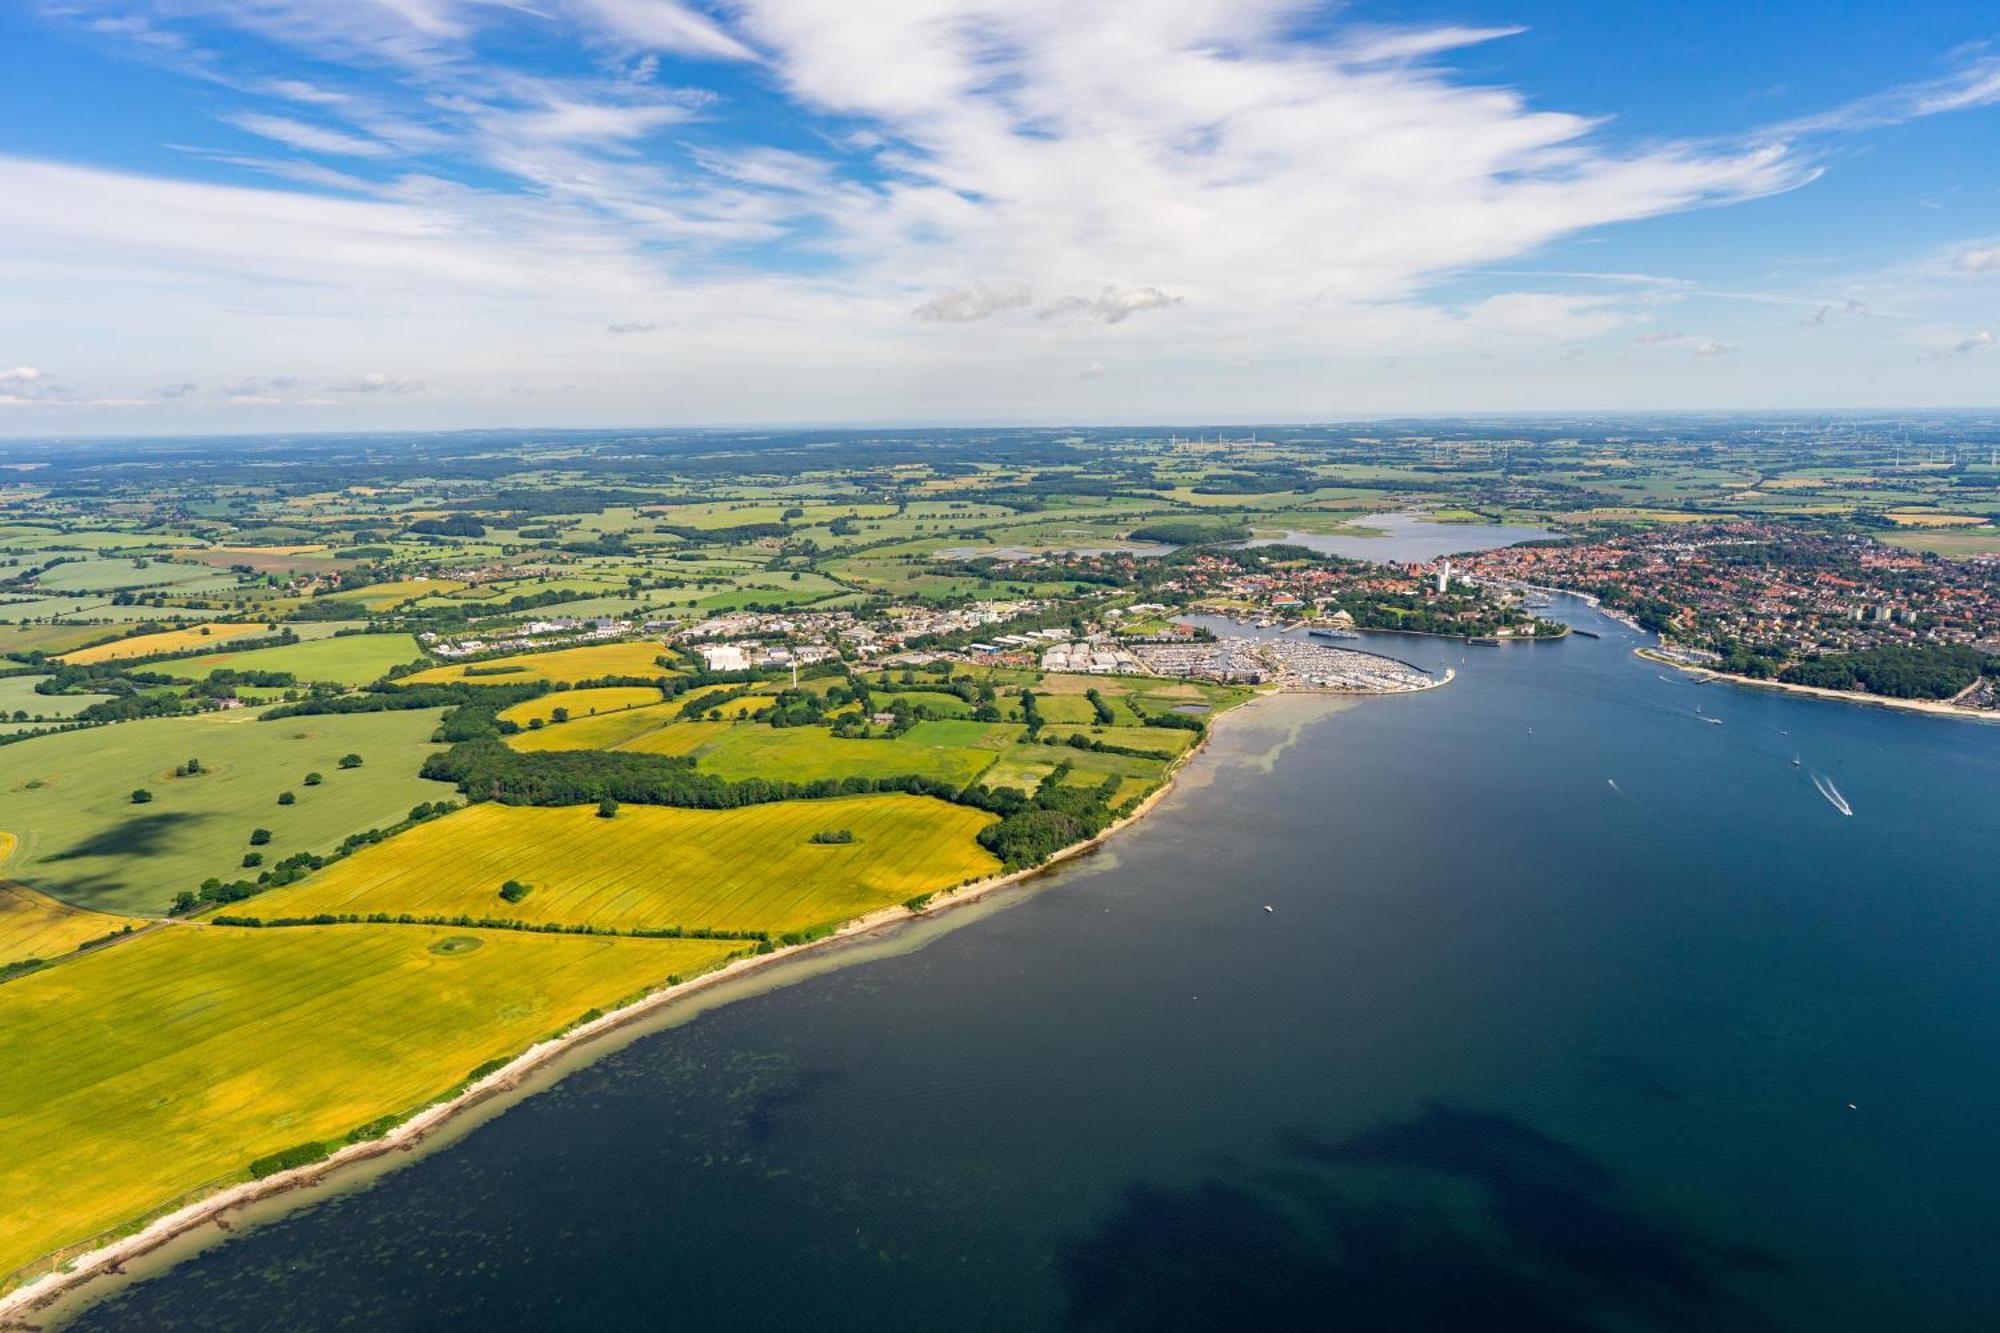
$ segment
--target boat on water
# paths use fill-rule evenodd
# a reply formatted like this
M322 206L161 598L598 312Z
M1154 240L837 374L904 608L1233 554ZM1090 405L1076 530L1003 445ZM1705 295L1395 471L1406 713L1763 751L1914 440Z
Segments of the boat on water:
M1328 640L1360 640L1363 636L1352 631L1337 629L1314 628L1307 631L1310 637Z
M1830 779L1816 773L1811 775L1813 783L1821 795L1843 816L1853 817L1854 812L1850 804Z
M1570 626L1570 631L1572 634L1591 639L1600 639L1601 635L1595 631L1574 626Z
M1497 637L1483 636L1468 637L1467 643L1478 646L1499 646L1500 641Z

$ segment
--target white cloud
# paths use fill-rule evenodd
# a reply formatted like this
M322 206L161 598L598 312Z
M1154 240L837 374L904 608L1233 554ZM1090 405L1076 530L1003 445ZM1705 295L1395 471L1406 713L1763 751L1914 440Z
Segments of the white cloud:
M1996 340L1993 332L1981 330L1971 335L1961 338L1947 346L1935 348L1924 354L1924 359L1937 360L1965 357L1994 344Z
M1519 26L1478 28L1459 26L1443 26L1431 28L1384 29L1359 32L1348 38L1339 51L1342 59L1355 64L1415 60L1452 50L1520 34L1528 30Z
M673 0L572 0L571 7L585 16L607 34L642 49L668 51L684 55L731 60L754 60L754 53L714 21Z
M0 401L9 406L66 404L72 400L72 395L36 366L19 365L0 371Z
M229 398L303 406L302 387L237 383L246 346L267 366L396 365L398 373L333 385L345 414L476 414L526 383L562 382L621 421L668 414L962 418L1002 378L1045 385L1049 413L1115 336L1118 389L1152 412L1204 391L1201 369L1245 364L1225 396L1328 406L1353 390L1422 383L1425 354L1551 359L1574 343L1674 317L1705 336L1653 331L1638 340L1711 356L1748 331L1691 303L1712 298L1779 304L1805 325L1876 310L1938 329L1978 328L1984 312L1898 308L1905 290L1818 279L1809 294L1722 294L1647 273L1506 267L1619 223L1762 196L1806 183L1816 171L1803 123L1747 141L1637 142L1521 90L1473 84L1434 58L1517 30L1446 25L1360 30L1305 0L723 0L700 4L662 0L119 0L117 43L148 42L158 63L201 77L230 123L305 154L366 159L370 180L313 161L205 152L201 181L0 156L0 332L108 396L185 382L231 387L174 408L175 420ZM1976 60L1949 77L1841 110L1848 120L1930 114L1992 100ZM716 67L657 59L655 52L755 63L756 96L698 88ZM41 330L51 309L75 312L75 328L122 328L126 342ZM191 40L208 24L232 25L263 40L207 46ZM211 183L218 167L254 173L282 189ZM2000 267L1982 241L1958 257L1959 273ZM1971 291L1932 250L1926 279ZM1609 357L1591 366L1649 363L1664 383L1666 358ZM663 328L623 318L633 311L674 311ZM603 332L658 335L609 346ZM552 59L514 58L530 42Z
M198 392L198 386L190 381L160 386L155 392L157 396L164 399L180 399Z
M254 113L239 113L225 118L230 123L250 133L303 151L327 153L353 157L374 158L389 156L394 150L381 142L345 132L309 124L287 117Z
M1735 345L1715 340L1704 340L1696 344L1693 350L1694 354L1699 357L1715 357L1730 354L1738 350Z
M262 90L274 96L311 105L326 106L337 106L350 100L347 94L323 88L307 80L280 77L267 80L262 86Z
M995 284L977 283L937 294L916 307L911 313L917 320L934 323L969 323L985 319L997 313L1024 308L1032 303L1032 294L1025 283L1006 282Z
M405 394L423 391L427 387L424 380L392 377L380 372L371 372L349 380L327 386L330 392L350 394Z
M1848 131L1899 124L1920 118L1978 108L2000 103L2000 55L1982 53L1965 61L1952 73L1935 79L1907 84L1855 100L1831 111L1788 122L1773 132L1786 135L1838 130Z
M485 115L483 124L492 131L511 131L532 140L575 142L621 142L636 139L665 124L687 119L691 111L684 105L666 103L622 104L552 99L538 109L521 112L498 112Z
M1042 308L1038 313L1038 318L1047 319L1078 315L1106 324L1118 324L1138 313L1180 304L1182 297L1171 296L1155 287L1145 287L1129 290L1106 287L1095 298L1067 297Z
M1959 253L1953 261L1953 266L1962 273L1983 274L2000 272L2000 245L1987 248L1970 248Z
M1866 304L1854 298L1849 298L1840 304L1822 303L1816 306L1810 314L1800 317L1796 322L1801 325L1811 327L1823 326L1837 318L1868 318L1872 313Z
M275 403L283 401L279 396L282 392L298 387L300 381L295 376L278 376L274 377L244 377L222 385L220 392L232 403Z
M1282 315L1303 339L1312 324L1338 322L1341 303L1408 298L1439 273L1513 257L1584 227L1778 191L1806 180L1811 169L1779 146L1723 151L1676 144L1621 154L1594 143L1592 120L1531 109L1511 91L1460 86L1424 64L1381 65L1365 45L1344 59L1341 47L1305 52L1285 40L1299 8L1288 0L1216 3L1110 0L1081 13L1059 0L911 0L863 7L804 0L741 0L743 22L797 98L826 111L874 121L886 139L880 160L905 177L878 194L830 207L839 253L933 287L962 285L969 271L1013 271L1039 290L1170 291L1228 324ZM1465 40L1457 29L1428 42L1399 37L1412 52Z

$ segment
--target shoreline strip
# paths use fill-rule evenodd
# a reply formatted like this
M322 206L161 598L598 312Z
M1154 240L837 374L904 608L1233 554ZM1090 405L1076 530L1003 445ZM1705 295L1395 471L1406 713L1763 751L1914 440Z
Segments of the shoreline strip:
M1767 689L1844 703L1968 719L1988 723L2000 723L2000 711L1972 708L1944 701L1897 698L1741 676L1679 661L1663 655L1649 644L1633 649L1634 654L1650 662L1671 667L1701 679Z

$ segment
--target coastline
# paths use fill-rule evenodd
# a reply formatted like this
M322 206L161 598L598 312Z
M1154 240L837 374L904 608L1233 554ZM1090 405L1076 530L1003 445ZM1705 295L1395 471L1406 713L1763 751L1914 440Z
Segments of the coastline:
M1483 644L1490 642L1501 645L1516 643L1547 643L1558 642L1567 637L1573 632L1572 627L1562 622L1550 622L1562 624L1563 633L1551 636L1510 635L1506 636L1450 634L1439 632L1354 625L1356 632L1400 635L1412 637L1422 637L1470 644L1476 642Z
M142 1224L137 1230L82 1251L50 1271L0 1293L0 1330L33 1328L30 1317L98 1278L120 1274L124 1264L142 1257L242 1206L309 1188L393 1152L408 1151L467 1112L493 1098L515 1090L526 1076L590 1043L720 985L799 960L881 928L941 914L1029 880L1099 846L1147 817L1169 793L1194 759L1206 750L1219 722L1287 691L1263 691L1212 719L1198 742L1173 762L1160 785L1129 812L1092 837L1062 849L1038 866L1006 872L938 893L920 909L896 904L851 920L825 937L732 961L677 986L664 987L559 1036L536 1043L487 1076L422 1109L379 1138L349 1145L310 1165L223 1187Z
M1652 646L1643 645L1633 650L1634 654L1658 665L1668 666L1706 681L1718 681L1736 685L1770 689L1793 694L1859 705L1962 718L1989 723L2000 722L2000 711L1970 708L1945 701L1905 699L1803 685L1788 682L1755 679L1679 662L1659 654Z

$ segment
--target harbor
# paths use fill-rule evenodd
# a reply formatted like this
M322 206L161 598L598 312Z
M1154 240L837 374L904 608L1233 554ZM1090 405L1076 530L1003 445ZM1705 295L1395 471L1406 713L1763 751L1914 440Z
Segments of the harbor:
M1275 685L1284 690L1357 695L1401 694L1427 690L1449 682L1455 673L1448 669L1437 678L1405 662L1374 653L1336 646L1319 638L1298 639L1282 636L1263 639L1223 635L1210 642L1137 645L1134 651L1149 670L1157 674L1232 683Z

